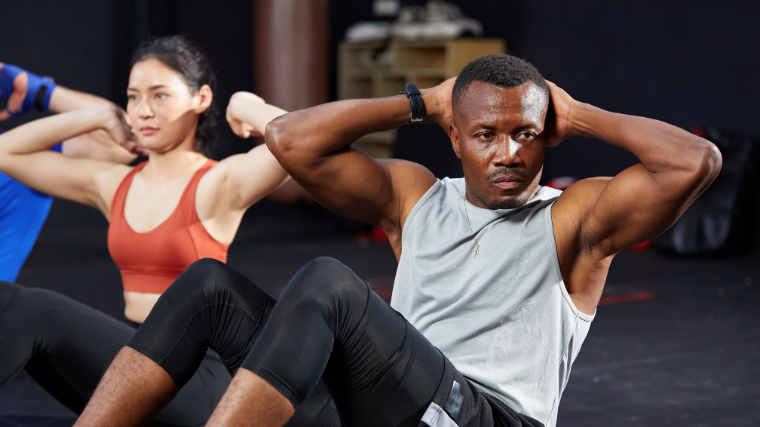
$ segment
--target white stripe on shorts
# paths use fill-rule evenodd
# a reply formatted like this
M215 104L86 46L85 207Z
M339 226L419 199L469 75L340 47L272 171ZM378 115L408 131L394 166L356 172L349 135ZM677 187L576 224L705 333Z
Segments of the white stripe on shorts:
M424 414L421 420L424 424L425 423L430 427L458 427L458 426L441 407L432 401L430 405Z

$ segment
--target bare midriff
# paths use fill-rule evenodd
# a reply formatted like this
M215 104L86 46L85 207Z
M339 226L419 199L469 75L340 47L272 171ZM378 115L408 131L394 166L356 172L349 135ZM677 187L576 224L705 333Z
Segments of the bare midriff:
M127 319L137 323L143 323L146 318L161 295L162 294L151 293L129 292L124 292L125 306L125 316Z

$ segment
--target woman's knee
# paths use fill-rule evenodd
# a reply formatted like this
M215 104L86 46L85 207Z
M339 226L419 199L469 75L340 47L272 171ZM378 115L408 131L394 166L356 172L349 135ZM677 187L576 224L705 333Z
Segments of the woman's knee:
M225 264L215 259L206 258L194 262L183 272L159 299L161 308L165 302L171 302L172 306L178 305L178 301L184 301L188 305L192 305L195 310L202 310L206 307L232 304L244 310L258 312L262 305L267 305L275 303L262 290L242 274Z
M223 289L235 286L238 273L233 269L224 263L212 258L204 258L194 262L174 281L167 291L178 291L184 293L190 291L213 292Z

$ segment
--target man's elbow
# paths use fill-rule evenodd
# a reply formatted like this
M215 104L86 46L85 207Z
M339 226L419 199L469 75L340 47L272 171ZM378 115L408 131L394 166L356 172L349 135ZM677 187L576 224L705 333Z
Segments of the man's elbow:
M266 126L264 135L267 146L272 154L279 159L293 148L292 145L292 138L289 137L288 124L288 114L286 114L270 121Z
M695 143L695 149L692 158L692 168L695 180L703 184L709 184L716 178L720 171L722 166L722 156L716 145L709 141L699 138Z

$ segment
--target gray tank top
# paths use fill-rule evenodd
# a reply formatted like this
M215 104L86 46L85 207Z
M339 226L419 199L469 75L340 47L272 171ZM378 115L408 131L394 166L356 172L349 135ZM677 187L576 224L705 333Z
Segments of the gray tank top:
M407 218L402 235L402 251L390 305L402 314L453 362L456 368L478 388L499 398L511 408L551 426L555 425L560 397L568 381L571 367L589 330L593 317L577 311L564 285L559 268L550 209L562 191L544 187L523 208L496 210L478 208L464 200L464 179L445 179L435 183L417 203ZM465 202L470 223L480 245L479 255L475 258L476 244L465 213Z

